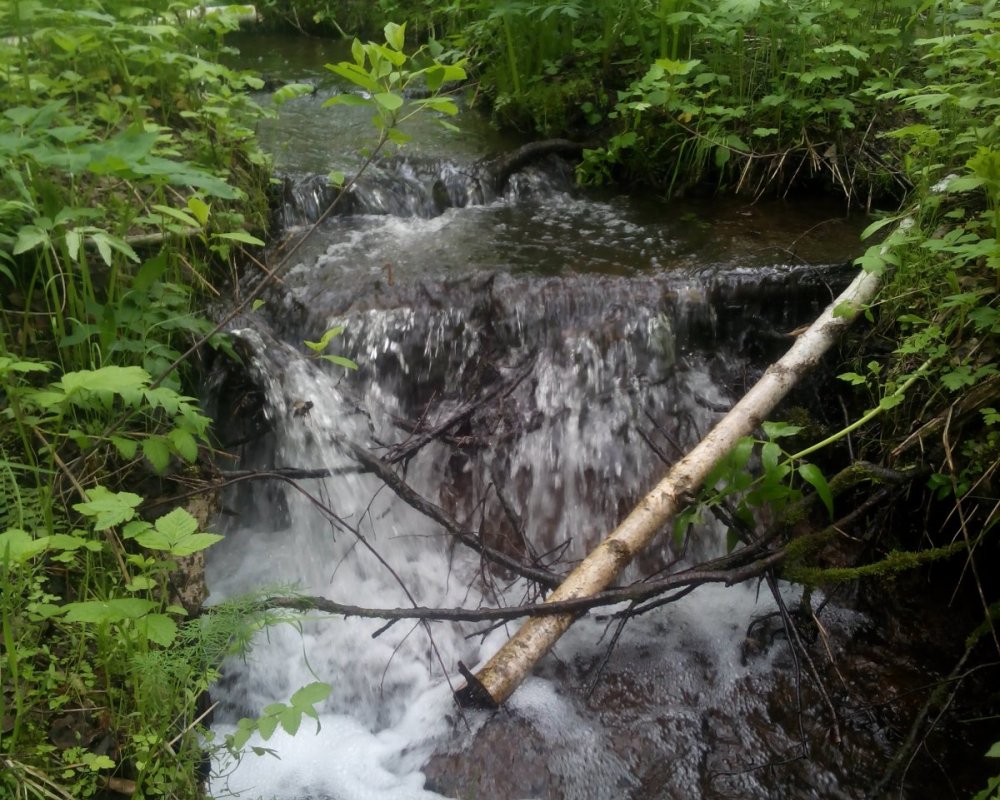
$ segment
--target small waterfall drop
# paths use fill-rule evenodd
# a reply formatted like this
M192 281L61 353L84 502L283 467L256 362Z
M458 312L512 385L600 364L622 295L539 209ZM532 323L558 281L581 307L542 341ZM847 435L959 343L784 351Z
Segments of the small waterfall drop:
M616 524L672 462L706 432L788 340L787 333L826 304L843 268L826 255L822 266L779 254L768 237L747 235L745 218L680 215L659 203L577 194L567 165L555 160L520 171L498 194L476 159L437 155L388 160L363 177L339 210L311 237L264 306L232 332L247 363L241 377L261 399L258 431L233 446L239 469L326 470L330 477L242 482L225 497L224 541L209 551L208 579L214 601L267 587L368 607L499 607L538 598L537 587L488 563L357 465L354 446L389 458L473 404L468 414L397 464L398 473L418 493L499 552L565 573ZM251 741L281 757L247 755L239 765L216 763L211 792L283 800L425 800L444 797L645 798L771 797L776 790L768 775L748 767L748 752L783 752L797 746L795 726L773 709L785 688L771 668L789 658L781 647L747 658L744 641L750 620L775 610L769 595L740 587L703 587L685 599L633 619L616 635L618 607L586 613L499 714L459 711L452 699L459 660L473 669L500 648L518 624L395 622L313 615L261 632L247 660L230 663L214 693L218 734L318 678L334 688L320 708L320 731L306 718L298 735ZM669 529L621 580L640 580L682 557L689 563L723 553L726 538L713 522L704 523L683 555L675 551ZM297 175L282 186L281 224L297 231L317 220L334 195L323 177ZM302 344L341 324L345 331L330 347L360 364L352 374L316 358ZM803 773L795 797L828 797L840 778L818 767ZM862 618L842 612L825 622L833 633L862 626ZM224 425L239 426L239 402L218 409Z

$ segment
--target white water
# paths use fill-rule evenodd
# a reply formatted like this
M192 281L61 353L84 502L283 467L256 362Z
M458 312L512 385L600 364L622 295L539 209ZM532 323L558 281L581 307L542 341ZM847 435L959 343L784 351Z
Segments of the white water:
M456 668L459 659L473 668L494 653L515 627L466 640L479 625L432 624L433 648L424 627L401 621L373 639L381 621L328 618L303 621L299 630L283 625L263 633L246 662L229 665L239 682L224 698L232 718L215 726L219 735L230 731L237 715L255 716L269 703L286 700L297 688L318 679L332 684L332 695L322 706L318 731L307 718L294 740L279 730L269 741L250 744L274 749L278 757L247 755L238 766L219 762L210 788L214 795L286 800L380 800L440 797L423 789L422 767L432 752L455 750L487 721L487 714L457 711L450 690L462 684ZM354 604L389 608L409 606L403 583L419 606L459 607L521 602L527 587L518 580L499 598L483 589L477 556L451 543L438 527L400 502L372 476L352 474L302 484L362 534L392 568L391 573L346 530L338 530L302 495L286 487L287 513L269 514L266 507L242 508L211 555L208 577L213 601L264 587L295 586L297 591ZM514 443L501 469L523 488L519 495L535 548L544 551L568 542L563 560L579 558L612 525L616 497L638 493L658 467L648 450L622 438L644 404L658 413L697 419L695 428L705 430L713 414L687 398L726 399L703 370L687 369L682 392L628 391L619 377L633 370L638 357L626 335L609 350L582 331L539 355L534 385L517 400L543 413L542 423ZM769 598L760 601L752 588L707 589L630 624L616 652L643 647L647 666L627 669L668 680L667 693L649 706L659 715L668 701L669 750L696 749L704 710L746 704L744 683L753 672L740 664L740 646L752 615L772 610ZM361 412L341 395L341 375L283 345L265 344L255 332L242 331L259 355L253 367L266 390L276 435L275 465L306 468L351 466L338 444L346 439L370 443L373 428L383 437L393 436L385 415L404 404L375 376L368 384ZM561 797L611 798L636 783L633 767L610 749L611 730L555 679L535 677L515 695L508 709L539 735L548 753L546 767ZM432 444L411 463L405 476L417 490L440 503L440 486L456 485L443 448ZM593 614L578 623L556 649L556 658L571 663L594 658L606 648L605 627ZM372 358L393 348L385 326L397 327L400 319L372 312L356 336ZM665 335L655 318L637 313L626 325L662 350ZM485 490L491 454L463 468L475 493ZM673 775L675 785L697 791L698 769L695 763ZM291 405L306 398L315 404L307 415L295 416ZM700 555L719 552L718 540L711 535ZM674 355L662 353L664 369Z
M253 329L237 333L255 354L250 370L265 393L272 430L260 461L242 460L238 467L352 468L342 443L354 441L375 451L407 438L393 417L415 420L429 407L429 425L534 358L529 378L485 412L472 428L490 435L491 447L455 450L431 443L406 466L405 478L415 489L471 528L499 536L505 516L491 485L495 480L525 523L530 546L565 570L591 548L666 469L638 432L650 434L672 458L701 437L732 399L728 387L746 364L725 353L729 343L694 341L690 331L734 324L709 303L710 283L722 269L698 264L665 214L646 219L625 200L584 201L549 187L535 174L512 194L481 207L452 208L433 218L367 214L330 220L266 308L288 340L317 339L328 326L347 328L331 349L357 359L362 369L351 376ZM320 727L305 718L298 735L250 741L277 756L247 754L239 764L217 762L210 789L214 796L287 800L385 800L442 797L424 787L461 768L461 797L620 798L717 796L710 775L721 773L732 797L771 797L749 762L794 744L795 731L758 732L768 724L773 652L743 665L741 651L750 619L773 610L773 600L753 587L708 587L629 623L597 680L613 631L606 608L581 618L498 715L458 711L450 692L462 684L457 661L476 669L508 639L517 622L478 636L486 625L431 623L431 627L400 621L372 639L382 621L315 617L262 632L246 662L231 663L218 690L217 735L317 679L331 684L333 693L320 707ZM479 559L369 476L351 473L299 483L358 532L389 566L291 486L261 483L230 498L234 515L223 517L225 540L209 551L208 579L213 601L270 587L368 607L402 607L415 605L470 608L522 603L530 593L525 581L484 580ZM641 578L674 558L666 530L657 548L630 567L626 580ZM722 534L703 525L687 550L691 562L722 553ZM372 186L366 201L381 212L395 205L394 189ZM807 796L821 797L829 780L816 768Z

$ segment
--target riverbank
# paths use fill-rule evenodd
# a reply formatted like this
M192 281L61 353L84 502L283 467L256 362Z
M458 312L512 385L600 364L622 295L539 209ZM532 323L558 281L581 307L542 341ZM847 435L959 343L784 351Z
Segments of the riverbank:
M184 493L214 447L209 421L193 397L207 348L227 348L202 310L210 299L238 292L235 279L245 260L241 248L260 246L267 216L268 162L256 145L252 130L262 111L248 97L260 79L217 64L224 34L238 27L241 12L200 15L194 6L171 9L83 1L78 3L10 3L0 10L0 107L0 462L0 558L3 716L0 731L0 794L28 798L141 796L196 797L199 791L206 695L223 657L247 642L255 615L226 608L200 617L197 558L213 542L211 509L168 499ZM193 358L184 356L191 342L208 340Z

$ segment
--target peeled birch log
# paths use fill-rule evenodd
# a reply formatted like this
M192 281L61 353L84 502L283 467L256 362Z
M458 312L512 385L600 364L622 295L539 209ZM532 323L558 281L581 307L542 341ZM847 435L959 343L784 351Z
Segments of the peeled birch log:
M661 481L611 534L594 549L546 600L552 602L590 596L608 587L639 551L648 545L660 529L689 502L689 497L698 490L716 463L734 447L738 439L753 432L799 379L813 367L841 332L874 297L880 282L876 275L862 272L798 339L782 358L770 366L758 382L700 442L688 455L674 465ZM573 613L530 618L475 676L463 669L468 684L455 693L461 705L495 706L504 702L528 675L535 663L545 655L576 618Z

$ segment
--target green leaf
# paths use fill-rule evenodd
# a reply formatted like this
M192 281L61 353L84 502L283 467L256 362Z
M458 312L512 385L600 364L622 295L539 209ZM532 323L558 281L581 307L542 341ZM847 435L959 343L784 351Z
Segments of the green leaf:
M396 128L391 128L387 131L387 135L390 141L397 145L401 146L406 144L412 140L411 136Z
M373 99L382 107L391 112L395 111L403 106L404 102L403 97L391 92L380 92L373 94Z
M151 377L147 371L137 366L124 367L116 366L107 366L94 370L84 370L65 373L62 378L55 386L62 389L67 397L72 400L76 394L89 392L100 395L118 394L143 388L149 384Z
M261 717L258 722L258 731L261 738L266 741L272 736L278 725L278 717L275 715Z
M316 342L305 340L304 344L316 353L322 352L329 344L331 340L343 332L345 326L336 326L327 330L320 339Z
M322 355L318 357L321 359L350 370L357 370L358 366L357 363L350 359L339 355Z
M664 58L655 60L655 65L663 69L666 74L674 76L687 75L696 66L700 65L702 61L697 59L686 61L681 61Z
M246 722L251 723L253 722L244 718L240 720L240 723L235 733L229 739L229 745L233 750L238 751L242 749L246 745L253 733L253 727L244 727L242 723Z
M684 546L685 539L690 525L701 521L700 516L700 506L696 505L684 509L675 519L674 523L672 541L675 552L681 552Z
M65 233L65 241L68 255L72 261L77 262L81 243L81 237L78 231L71 229Z
M384 27L384 34L387 44L395 50L402 51L404 46L405 38L405 31L406 23L398 24L390 22Z
M210 217L211 205L206 203L197 196L192 196L187 200L187 205L190 211L201 225L205 225Z
M883 275L887 268L889 262L887 261L880 245L875 245L867 249L865 254L855 259L854 263L866 272L879 276Z
M868 381L865 377L854 372L846 372L838 375L837 378L853 385L863 385Z
M783 422L774 422L766 421L762 423L762 429L769 440L775 440L779 438L791 436L798 434L802 430L802 426L798 426Z
M136 440L117 436L110 436L111 442L122 457L127 460L132 460L135 456L138 448L138 444Z
M106 264L110 267L112 258L111 251L114 250L120 253L130 261L133 261L138 264L140 259L130 244L123 239L117 236L113 236L105 231L98 230L90 235L90 239L97 247L97 251Z
M114 761L106 755L100 755L87 751L82 756L82 763L92 771L97 772L103 769L112 769L116 766Z
M55 534L48 537L48 549L62 551L75 551L83 548L92 549L87 546L94 544L94 543L80 535L63 534Z
M129 619L136 619L148 613L157 606L152 601L139 598L118 598L109 600L73 602L66 605L65 620L69 622L78 622L99 624L119 622Z
M335 95L323 102L324 108L336 105L357 106L369 106L373 104L371 100L360 96L348 93Z
M889 410L897 406L903 402L905 398L903 394L892 394L882 398L879 403L879 409L884 410Z
M167 436L169 441L179 456L189 463L193 463L197 460L198 454L198 446L196 440L189 431L181 429L173 429Z
M832 315L835 319L839 318L849 320L853 320L859 310L857 305L851 301L846 300L837 304L832 311Z
M279 107L289 101L299 97L313 94L315 91L315 86L304 83L292 83L285 85L274 91L272 95L275 105Z
M162 214L170 217L179 221L186 226L190 228L199 228L201 224L196 218L186 212L169 206L158 204L154 204L152 208Z
M381 90L380 84L374 79L369 74L363 67L345 62L340 62L336 64L327 64L326 68L366 91L371 95ZM329 99L324 105L339 103L351 103L346 98L352 98L363 101L359 104L366 104L363 98L347 94L341 94Z
M414 101L413 105L429 109L452 116L458 114L458 108L454 101L448 98L442 97L432 97Z
M962 193L976 190L982 187L986 182L984 179L976 176L963 176L953 178L946 184L945 191L953 193Z
M741 470L745 468L748 462L755 443L751 437L742 437L730 452L727 459L729 465L732 469Z
M290 735L294 736L297 732L301 724L302 710L292 707L288 707L282 711L278 718L283 729Z
M136 628L150 640L164 647L169 647L174 641L177 635L177 625L175 621L165 614L150 614L136 620Z
M46 550L48 546L48 537L33 538L27 531L16 528L11 528L0 534L0 565L8 560L15 563L23 563Z
M20 228L12 251L13 255L18 255L33 249L41 245L47 245L49 241L49 234L44 230L34 225L27 225Z
M161 436L151 436L142 442L142 450L143 454L149 461L157 473L163 473L169 465L170 461L170 449Z
M197 531L198 523L192 514L182 508L177 508L167 514L158 518L155 523L156 529L168 537L181 538Z
M802 463L798 468L798 472L802 479L811 485L815 490L827 509L829 515L832 520L833 514L833 499L831 491L827 481L821 470L813 464L809 463Z
M761 463L765 472L771 472L776 468L782 452L781 448L775 441L769 441L763 445L761 452Z
M231 232L213 234L213 238L219 238L237 241L246 244L259 247L263 247L266 243L261 240L244 231L240 230Z
M290 704L300 709L310 708L315 704L324 700L331 694L332 688L329 684L321 682L313 682L297 690L290 699Z
M161 253L154 257L147 260L140 268L132 282L132 289L141 292L146 292L163 274L167 266L167 256L166 251L161 251Z
M73 506L74 510L93 519L94 530L101 531L135 518L135 510L142 502L142 498L138 495L127 492L112 492L102 486L97 486L87 492L87 502L78 503Z
M206 549L224 537L214 534L197 532L198 526L197 520L183 508L177 508L156 520L154 527L135 536L135 541L142 546L152 550L166 551L174 556L181 557Z
M8 372L24 373L33 372L47 372L51 370L51 365L29 360L16 360L7 356L0 356L0 376L4 376Z

